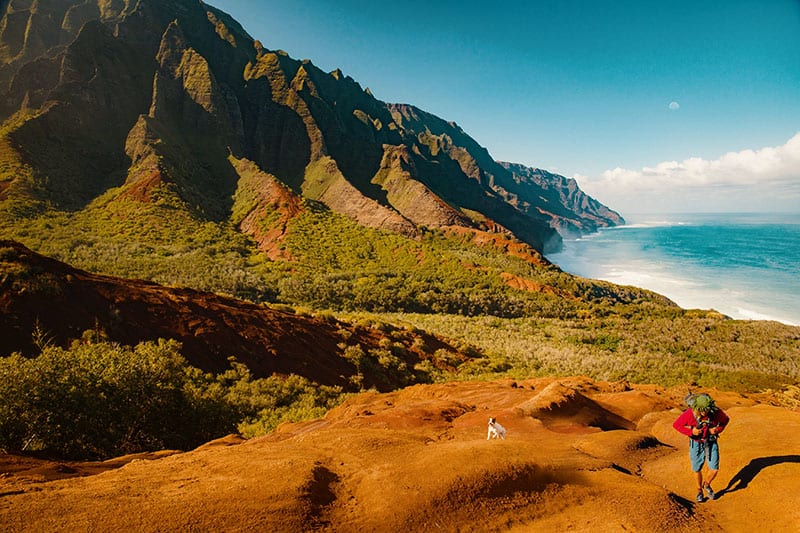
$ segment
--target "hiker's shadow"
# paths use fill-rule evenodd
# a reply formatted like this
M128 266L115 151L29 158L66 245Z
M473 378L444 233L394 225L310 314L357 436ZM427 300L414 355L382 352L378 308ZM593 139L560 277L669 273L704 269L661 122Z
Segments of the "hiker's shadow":
M800 455L785 455L779 456L764 457L753 459L745 466L731 479L726 487L717 493L719 496L740 490L745 489L752 480L764 469L771 466L787 463L800 463Z

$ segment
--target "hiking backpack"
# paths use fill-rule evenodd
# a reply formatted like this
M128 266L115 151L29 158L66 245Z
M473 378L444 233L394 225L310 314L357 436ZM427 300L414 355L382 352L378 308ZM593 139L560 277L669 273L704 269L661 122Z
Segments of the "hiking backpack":
M709 394L705 393L694 393L690 392L684 399L685 404L690 408L694 410L698 403L707 407L709 413L713 413L717 409L714 401Z

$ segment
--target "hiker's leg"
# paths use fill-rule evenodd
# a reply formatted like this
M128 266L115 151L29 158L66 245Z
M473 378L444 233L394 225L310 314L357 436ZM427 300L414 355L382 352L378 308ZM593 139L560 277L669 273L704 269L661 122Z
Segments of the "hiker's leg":
M710 485L713 480L716 476L718 472L719 466L719 448L717 442L707 444L708 452L708 461L709 473L707 478L705 482L706 485Z
M690 448L689 450L692 470L695 474L699 489L703 487L703 479L702 470L705 459L705 452L704 447L701 443L694 441L690 441Z
M695 474L697 485L698 490L702 489L704 485L703 484L703 477L702 470L700 470L695 472Z

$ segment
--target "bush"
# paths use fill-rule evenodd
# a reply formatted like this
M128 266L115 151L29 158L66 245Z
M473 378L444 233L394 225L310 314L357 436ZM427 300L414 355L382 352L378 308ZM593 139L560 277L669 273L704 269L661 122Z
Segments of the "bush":
M238 401L243 402L247 415L237 426L240 433L247 438L268 434L283 422L296 422L321 417L330 409L345 399L340 387L320 386L300 376L292 375L286 378L274 376L251 381L248 379L240 380L229 395L235 396Z
M232 359L230 370L218 376L206 374L188 364L180 354L180 344L174 341L143 342L132 348L107 342L92 331L69 348L45 347L39 356L29 359L16 354L0 359L0 447L9 452L38 450L50 455L67 458L97 459L150 450L192 448L207 441L241 429L247 437L269 432L281 422L319 416L339 401L342 390L332 387L320 387L300 377L252 379L247 368Z
M85 457L96 458L155 449L192 447L211 437L231 431L236 426L225 421L231 419L223 402L202 396L203 386L191 386L203 376L192 372L179 353L179 344L173 341L146 342L131 348L104 342L75 342L69 350L57 347L46 347L38 357L29 359L16 355L0 360L0 445L10 451L38 449L66 457Z

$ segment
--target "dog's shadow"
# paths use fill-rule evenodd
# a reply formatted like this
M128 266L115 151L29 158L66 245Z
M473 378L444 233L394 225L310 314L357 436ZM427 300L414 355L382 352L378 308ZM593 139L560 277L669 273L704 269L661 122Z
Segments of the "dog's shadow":
M745 489L752 480L763 470L768 467L788 463L800 463L800 455L785 455L781 456L761 457L752 460L738 472L733 477L725 488L717 493L718 496L744 489Z

